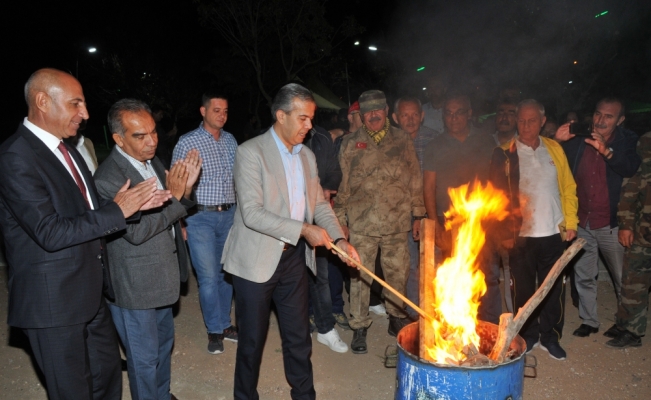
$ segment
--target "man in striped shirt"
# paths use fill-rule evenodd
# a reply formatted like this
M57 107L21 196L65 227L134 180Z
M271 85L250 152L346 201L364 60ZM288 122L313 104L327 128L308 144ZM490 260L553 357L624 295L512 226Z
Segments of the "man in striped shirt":
M179 159L184 159L190 149L197 149L203 162L201 174L196 189L197 210L186 219L187 225L188 243L192 262L198 278L200 304L209 339L208 350L212 355L224 352L223 340L237 342L238 338L237 329L231 325L230 313L233 291L231 283L226 280L221 261L223 248L234 218L236 203L233 175L233 168L237 143L233 135L223 130L228 116L228 100L225 95L218 93L207 93L203 95L200 110L203 120L199 127L181 137L173 152L172 165Z

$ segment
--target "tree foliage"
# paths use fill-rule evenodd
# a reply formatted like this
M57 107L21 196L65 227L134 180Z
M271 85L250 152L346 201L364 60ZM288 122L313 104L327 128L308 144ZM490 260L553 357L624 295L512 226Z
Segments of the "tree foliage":
M352 17L345 17L339 26L333 27L326 19L324 1L308 0L197 0L201 21L205 26L216 30L219 34L231 47L233 56L244 58L253 71L255 85L266 102L270 104L274 93L279 87L295 79L308 68L317 64L331 54L332 49L344 40L361 31Z

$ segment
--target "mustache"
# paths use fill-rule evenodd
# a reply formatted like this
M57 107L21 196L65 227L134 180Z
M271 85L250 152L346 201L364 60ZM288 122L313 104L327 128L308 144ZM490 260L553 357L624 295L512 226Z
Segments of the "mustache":
M607 129L607 125L605 124L596 124L595 123L594 128L603 129Z
M374 122L382 120L382 118L378 116L372 116L369 120L369 122Z

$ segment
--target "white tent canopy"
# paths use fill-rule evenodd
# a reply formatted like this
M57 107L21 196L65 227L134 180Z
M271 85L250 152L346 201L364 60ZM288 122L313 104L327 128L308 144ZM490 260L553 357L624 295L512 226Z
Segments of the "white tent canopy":
M328 109L337 111L340 109L345 107L345 105L337 105L314 92L312 92L312 94L315 100L317 107L321 109Z

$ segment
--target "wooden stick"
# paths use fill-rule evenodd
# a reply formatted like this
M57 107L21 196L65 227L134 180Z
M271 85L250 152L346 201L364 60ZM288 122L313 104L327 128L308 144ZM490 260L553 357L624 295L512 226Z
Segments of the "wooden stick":
M333 243L330 243L332 249L341 255L346 259L350 261L357 267L369 275L375 280L411 307L422 316L427 319L431 320L434 319L427 314L419 307L408 299L403 295L373 273L367 268L352 258L345 252Z
M425 218L421 220L420 233L419 291L420 305L425 313L431 315L435 315L434 300L435 302L434 282L436 275L435 252L436 222L431 219ZM419 318L419 358L434 362L427 349L435 346L435 333L430 321L423 317Z
M586 242L583 238L579 238L568 248L556 262L541 285L531 298L519 309L515 319L511 313L505 313L501 315L497 340L489 356L489 358L499 363L503 363L506 354L512 341L528 318L547 295L564 268L575 255L579 252Z

